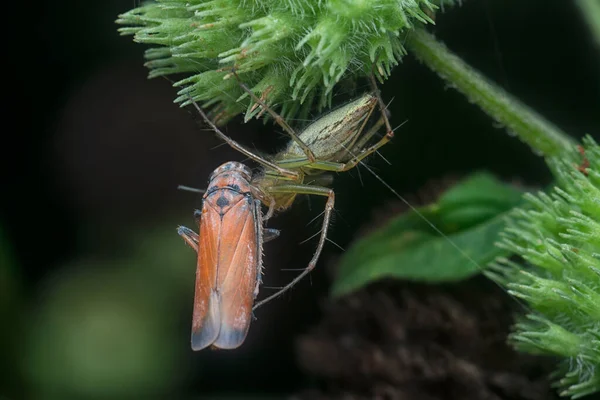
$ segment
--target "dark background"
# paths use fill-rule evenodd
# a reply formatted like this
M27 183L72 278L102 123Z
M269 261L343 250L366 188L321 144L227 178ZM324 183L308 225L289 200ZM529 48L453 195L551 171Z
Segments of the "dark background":
M11 31L5 62L14 72L4 76L5 88L16 88L5 96L7 122L3 141L1 242L3 320L0 394L11 398L88 398L189 397L219 393L280 395L295 392L311 383L295 365L294 339L317 322L329 282L328 272L340 250L328 244L316 271L290 293L260 309L244 346L234 352L190 352L189 337L195 257L174 232L179 223L193 227L192 210L200 205L200 196L175 190L179 183L203 188L210 172L223 161L243 159L202 128L197 115L172 103L176 93L166 79L147 80L143 62L143 47L116 33L116 15L133 7L133 1L61 1L35 3L8 15ZM576 138L600 132L600 56L576 7L568 0L473 0L438 17L434 31L454 52ZM390 101L393 126L408 120L382 152L392 165L375 156L368 161L372 168L398 192L408 196L432 179L486 169L502 178L540 186L551 182L543 161L518 140L507 135L482 112L408 55L382 89L384 100ZM318 222L305 224L322 211L323 200L301 198L290 211L272 220L271 226L282 229L282 238L265 246L266 286L282 285L292 276L280 268L302 268L309 260L315 241L298 244L318 230ZM336 215L330 238L346 248L359 228L369 224L374 213L394 200L394 195L363 169L340 175L336 181ZM238 119L228 125L227 133L246 144L268 152L280 148L286 140L277 129L254 122L243 126Z

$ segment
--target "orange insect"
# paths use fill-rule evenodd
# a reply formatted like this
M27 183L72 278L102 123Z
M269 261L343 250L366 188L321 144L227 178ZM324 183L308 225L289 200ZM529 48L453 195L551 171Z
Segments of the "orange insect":
M251 171L243 164L236 162L227 162L216 169L211 175L208 188L203 197L203 204L201 212L197 210L194 215L200 218L199 235L185 227L179 227L178 232L191 247L198 253L193 312L191 345L193 350L200 350L210 345L222 349L233 349L239 347L245 339L252 319L252 306L258 293L262 264L262 242L278 237L279 231L271 229L267 230L267 237L263 238L263 220L261 210L261 201L254 198L250 183L252 176Z

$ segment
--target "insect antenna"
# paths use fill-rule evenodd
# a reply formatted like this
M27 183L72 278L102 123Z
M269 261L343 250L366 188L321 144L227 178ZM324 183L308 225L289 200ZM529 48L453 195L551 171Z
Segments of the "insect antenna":
M191 192L196 193L206 193L206 190L202 189L195 188L183 185L178 185L177 189L179 190Z

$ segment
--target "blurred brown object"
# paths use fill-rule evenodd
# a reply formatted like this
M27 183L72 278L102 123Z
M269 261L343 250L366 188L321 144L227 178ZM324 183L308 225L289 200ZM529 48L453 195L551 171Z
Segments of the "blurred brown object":
M516 353L505 342L517 303L492 283L479 277L460 283L435 286L394 281L381 282L336 301L326 302L322 323L297 341L297 357L302 368L319 382L318 388L300 394L293 399L391 399L414 400L468 399L477 400L534 400L557 399L546 378L555 364L546 360Z

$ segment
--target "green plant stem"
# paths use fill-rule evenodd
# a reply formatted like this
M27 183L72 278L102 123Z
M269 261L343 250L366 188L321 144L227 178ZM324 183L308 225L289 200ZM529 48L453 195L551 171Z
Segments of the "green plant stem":
M588 24L590 28L595 39L597 45L600 46L600 0L577 0L576 3L580 8L581 12Z
M409 36L406 46L417 58L468 98L471 102L476 104L499 123L506 127L509 133L514 133L530 146L536 153L540 153L545 156L555 156L567 148L571 149L575 142L565 133L524 104L487 79L480 73L472 68L426 31L422 29L417 29Z

